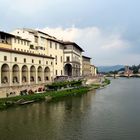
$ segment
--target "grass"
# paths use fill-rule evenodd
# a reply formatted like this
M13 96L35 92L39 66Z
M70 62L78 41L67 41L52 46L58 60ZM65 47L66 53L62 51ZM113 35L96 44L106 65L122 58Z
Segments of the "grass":
M98 89L102 86L101 85L100 83L93 83L95 84L91 84L90 87L92 89Z
M76 88L76 87L73 89L66 89L58 91L54 90L56 91L48 91L45 93L35 94L19 96L5 98L1 98L0 101L0 110L3 110L8 108L11 107L21 105L19 104L27 101L39 102L40 101L46 100L47 97L50 97L52 101L53 100L58 100L62 97L72 96L76 96L81 95L86 93L90 90L94 89L98 89L103 86L105 86L109 84L110 84L110 80L106 78L105 79L102 83L96 83L92 84L88 87L81 87L81 86ZM74 82L69 84L76 86L74 85L81 85L81 81L77 82L72 81ZM57 87L61 87L59 86L63 83L59 83L58 85L57 83Z
M46 97L51 97L52 100L62 98L60 97L72 96L76 96L84 94L88 92L89 90L89 88L87 87L79 87L81 88L72 89L61 91L50 91L45 93L35 94L30 95L18 96L13 97L5 98L0 99L0 110L7 109L7 108L20 105L20 102L31 101L37 102L42 101L46 99Z
M110 84L112 82L108 79L106 77L104 81L103 82L104 87L105 86Z

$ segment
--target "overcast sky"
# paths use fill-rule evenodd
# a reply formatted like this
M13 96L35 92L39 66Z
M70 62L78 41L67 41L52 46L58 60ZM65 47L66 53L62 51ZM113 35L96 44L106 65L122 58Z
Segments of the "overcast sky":
M66 40L74 41L78 43L85 50L84 54L89 56L93 58L93 63L97 65L111 65L122 64L126 65L139 64L140 62L140 15L139 17L140 9L140 0L0 0L0 30L7 31L9 32L17 28L22 28L24 27L38 29L42 30L61 39Z

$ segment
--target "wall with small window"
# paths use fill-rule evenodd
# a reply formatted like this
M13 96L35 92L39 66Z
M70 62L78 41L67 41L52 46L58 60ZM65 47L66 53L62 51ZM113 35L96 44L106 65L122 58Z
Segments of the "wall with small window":
M26 52L30 50L30 42L26 40L18 38L12 38L12 49L24 52Z
M59 76L62 75L61 70L63 70L64 66L64 48L62 44L58 42L52 40L48 40L47 42L48 50L48 55L54 57L55 58L54 61L54 77L57 76ZM56 69L57 71L57 75L56 74Z

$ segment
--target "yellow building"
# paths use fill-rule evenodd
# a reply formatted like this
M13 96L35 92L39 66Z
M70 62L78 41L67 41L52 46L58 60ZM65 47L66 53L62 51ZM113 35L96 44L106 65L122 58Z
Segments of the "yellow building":
M64 42L60 41L54 37L47 34L41 31L30 29L24 28L22 29L18 29L12 32L12 34L19 36L22 38L26 39L30 41L30 44L29 51L36 54L47 55L55 58L53 64L54 62L53 77L54 79L57 76L64 75L64 62L63 64L64 54L63 52L64 48L63 43Z
M97 76L97 70L96 66L92 65L90 66L91 76Z
M61 41L56 38L45 33L41 31L30 29L22 28L24 29L18 29L14 31L10 34L5 32L0 31L0 97L13 96L29 93L30 91L37 92L42 92L45 85L52 82L56 77L63 76L69 77L77 79L82 76L91 76L89 75L96 76L96 67L90 64L91 58L84 56L82 56L83 49L79 45L74 42L65 41Z
M82 55L83 49L78 45L74 42L64 42L64 66L65 75L70 76L71 78L71 76L75 77L82 76Z
M91 68L90 70L91 66L91 58L86 56L82 56L82 74L84 77L88 77L91 76Z
M51 82L53 79L54 58L46 55L31 53L28 49L30 45L30 41L29 40L21 39L21 38L8 33L2 32L0 32L0 61L0 89L0 97L6 97L6 95L13 96L22 94L24 92L28 92L31 90L35 92L42 91L43 91L44 85Z

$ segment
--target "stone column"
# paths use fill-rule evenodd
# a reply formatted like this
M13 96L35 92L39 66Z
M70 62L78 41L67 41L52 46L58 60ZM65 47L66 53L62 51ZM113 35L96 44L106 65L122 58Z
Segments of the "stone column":
M1 86L1 70L0 72L0 88Z
M34 83L38 84L38 70L36 70L35 74L36 78L35 76L36 82Z
M9 85L12 86L13 84L13 79L12 81L13 78L12 77L13 75L11 67L9 70L10 74L9 81Z
M28 75L27 79L28 77L28 83L30 86L30 69L28 69L28 73L27 71Z
M44 77L45 75L43 69L42 71L42 83L45 83Z
M22 69L20 69L19 72L19 84L22 85Z

